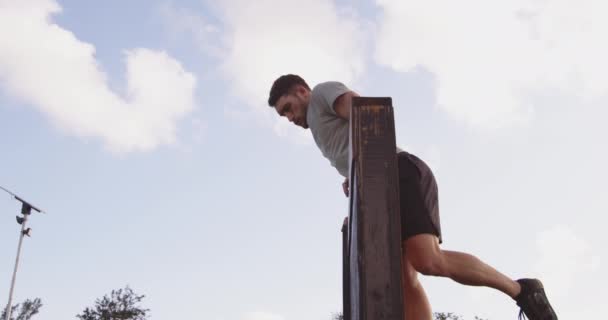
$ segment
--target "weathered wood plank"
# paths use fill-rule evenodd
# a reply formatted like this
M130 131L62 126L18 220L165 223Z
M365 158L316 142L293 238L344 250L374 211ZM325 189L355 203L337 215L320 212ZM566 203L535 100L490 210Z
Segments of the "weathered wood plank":
M353 99L350 120L350 198L351 202L349 215L348 242L350 306L350 320L404 320L401 278L401 248L398 177L394 121L391 98L358 97Z
M343 295L343 320L351 320L350 312L351 314L350 291L350 267L349 260L348 237L348 221L345 221L343 225L341 230L342 234L343 248Z

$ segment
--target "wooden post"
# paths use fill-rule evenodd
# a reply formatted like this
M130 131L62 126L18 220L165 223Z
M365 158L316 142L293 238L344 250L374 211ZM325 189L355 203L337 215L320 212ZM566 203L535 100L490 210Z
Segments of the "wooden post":
M343 249L343 320L351 320L350 311L351 313L350 294L350 269L349 260L348 237L348 223L346 220L341 229L342 233Z
M393 111L391 98L380 98L358 97L353 99L350 120L350 204L348 235L348 241L350 308L349 320L404 320L401 275L401 231L399 207L399 186Z

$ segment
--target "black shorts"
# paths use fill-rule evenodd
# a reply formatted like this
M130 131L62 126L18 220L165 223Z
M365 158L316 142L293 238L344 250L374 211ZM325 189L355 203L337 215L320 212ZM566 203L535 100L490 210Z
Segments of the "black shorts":
M399 152L398 157L400 199L401 227L402 241L415 235L422 234L432 234L438 237L440 244L442 241L439 214L438 197L438 190L435 178L430 168L420 159L414 155L406 152Z

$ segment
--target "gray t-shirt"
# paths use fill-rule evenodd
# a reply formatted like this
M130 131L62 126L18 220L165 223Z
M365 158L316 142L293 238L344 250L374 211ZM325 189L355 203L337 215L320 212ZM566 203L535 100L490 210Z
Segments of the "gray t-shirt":
M307 122L316 143L322 153L338 171L344 177L348 177L349 135L349 122L339 117L336 113L333 107L334 101L341 95L350 91L345 85L339 82L326 82L316 85L312 90L310 101L307 112Z
M343 94L352 91L340 82L331 81L318 84L312 89L310 101L307 112L307 122L316 143L322 153L343 177L348 177L348 173L349 165L348 161L349 153L349 121L339 117L335 111L333 105L336 99ZM399 147L396 152L402 151Z

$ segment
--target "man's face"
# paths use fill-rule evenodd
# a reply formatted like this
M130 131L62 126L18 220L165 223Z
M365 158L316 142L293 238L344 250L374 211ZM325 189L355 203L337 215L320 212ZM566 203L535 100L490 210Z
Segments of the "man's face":
M308 126L306 117L308 104L307 94L306 90L303 91L297 88L293 93L289 93L282 96L278 99L275 108L277 112L280 116L286 117L289 121L307 130Z

